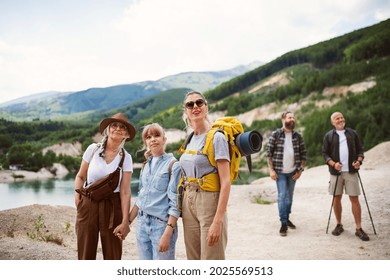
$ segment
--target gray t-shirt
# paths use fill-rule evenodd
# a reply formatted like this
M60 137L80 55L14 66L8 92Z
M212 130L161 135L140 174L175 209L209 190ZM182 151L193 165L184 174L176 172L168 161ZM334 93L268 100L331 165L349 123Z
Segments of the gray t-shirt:
M196 155L185 153L180 157L180 164L186 176L192 178L200 178L208 174L217 172L216 168L211 165L208 159L207 155L203 155L202 151L205 145L206 138L206 134L196 135L194 134L190 141L185 149L190 150L199 151ZM228 144L223 133L217 132L214 135L213 144L215 160L222 159L226 159L230 162L229 149Z

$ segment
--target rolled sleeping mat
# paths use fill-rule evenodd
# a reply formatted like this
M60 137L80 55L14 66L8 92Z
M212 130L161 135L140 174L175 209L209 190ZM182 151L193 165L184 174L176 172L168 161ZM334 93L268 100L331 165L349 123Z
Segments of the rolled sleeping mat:
M249 131L242 134L240 134L236 137L235 142L235 143L239 150L242 156L245 156L247 160L248 167L250 172L252 172L252 169L251 154L256 153L260 151L262 147L262 141L263 139L260 133L256 131Z
M242 134L240 134L236 137L235 142L242 156L247 156L260 151L262 147L262 141L263 139L260 133L256 131L249 131Z

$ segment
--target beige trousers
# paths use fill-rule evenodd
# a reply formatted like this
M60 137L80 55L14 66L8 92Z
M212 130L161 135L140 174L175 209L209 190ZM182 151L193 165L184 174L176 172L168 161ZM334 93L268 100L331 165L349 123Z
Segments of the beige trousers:
M184 233L184 237L187 259L192 260L224 260L227 241L227 216L226 212L225 215L222 227L222 235L218 243L211 247L207 245L207 237L208 231L213 221L217 208L219 197L219 192L208 192L201 189L195 183L191 183L186 188L183 199L182 217Z

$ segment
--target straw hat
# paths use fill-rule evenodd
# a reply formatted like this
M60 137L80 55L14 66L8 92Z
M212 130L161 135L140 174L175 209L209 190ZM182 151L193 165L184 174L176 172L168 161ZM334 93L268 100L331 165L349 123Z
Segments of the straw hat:
M103 119L100 124L99 129L101 135L106 128L106 127L113 122L119 122L125 125L127 128L129 135L129 136L126 140L126 141L130 141L135 137L136 131L135 127L131 124L126 115L122 113L117 113L111 117Z

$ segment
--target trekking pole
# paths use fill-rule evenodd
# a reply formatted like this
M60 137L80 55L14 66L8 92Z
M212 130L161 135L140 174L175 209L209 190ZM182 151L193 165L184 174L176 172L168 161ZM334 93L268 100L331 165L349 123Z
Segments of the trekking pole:
M330 210L327 226L326 230L326 234L328 234L328 231L331 215L334 202L335 196L336 191L339 177L339 173L337 173L336 181L333 194L332 203L330 209Z
M362 191L364 196L368 211L371 222L373 229L375 236L376 234L376 232L373 221L369 207L365 193L362 182L359 172L357 170L358 177L361 185Z

